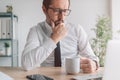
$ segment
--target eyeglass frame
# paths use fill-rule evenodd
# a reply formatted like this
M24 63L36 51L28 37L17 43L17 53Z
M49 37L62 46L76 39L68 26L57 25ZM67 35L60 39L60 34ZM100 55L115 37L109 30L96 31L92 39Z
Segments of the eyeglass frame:
M69 9L64 9L56 8L48 7L48 9L52 9L54 13L57 12L56 16L57 15L58 15L62 13L63 11L64 13L64 15L67 16L70 14L71 10ZM65 15L65 11L69 11L67 15Z

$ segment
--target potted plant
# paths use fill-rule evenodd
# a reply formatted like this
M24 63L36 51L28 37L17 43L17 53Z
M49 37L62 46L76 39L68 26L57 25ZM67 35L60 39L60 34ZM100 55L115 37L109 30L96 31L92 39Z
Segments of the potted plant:
M108 40L112 38L112 30L110 29L112 29L110 25L112 25L110 23L110 19L104 16L99 16L97 20L96 27L91 29L95 32L96 37L94 38L90 41L91 43L92 48L95 54L99 59L100 66L103 67L104 66L104 62L106 50L106 47Z
M4 43L6 55L8 55L9 56L11 52L10 51L10 44L6 42Z
M11 5L7 5L6 8L7 8L6 12L8 13L12 13L13 7Z

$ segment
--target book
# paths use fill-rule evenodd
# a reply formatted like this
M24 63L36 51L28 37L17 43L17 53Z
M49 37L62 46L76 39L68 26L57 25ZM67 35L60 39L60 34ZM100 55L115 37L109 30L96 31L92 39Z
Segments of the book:
M2 22L1 20L1 37L2 39L6 39L6 18L1 18Z
M11 20L12 19L8 18L6 20L6 39L8 39L12 38L11 34L12 35L11 31L11 27L12 23L11 25Z
M1 30L2 24L1 23L2 23L0 18L0 38L1 40Z

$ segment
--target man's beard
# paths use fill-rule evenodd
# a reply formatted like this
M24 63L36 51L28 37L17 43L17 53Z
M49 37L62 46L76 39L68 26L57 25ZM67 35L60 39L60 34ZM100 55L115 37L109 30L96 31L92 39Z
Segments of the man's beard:
M59 19L55 21L48 15L49 19L54 22L55 26L56 26L61 23L64 23L64 20Z

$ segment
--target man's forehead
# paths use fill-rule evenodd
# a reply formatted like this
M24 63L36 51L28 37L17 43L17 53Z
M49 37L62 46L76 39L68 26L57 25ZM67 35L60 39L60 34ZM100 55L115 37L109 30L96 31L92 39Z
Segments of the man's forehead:
M51 0L51 5L53 4L60 3L64 3L62 4L67 3L68 5L69 1L70 0Z
M68 7L69 3L69 1L67 0L52 0L51 4L50 5L50 6L55 7L61 6L61 5L65 7Z

